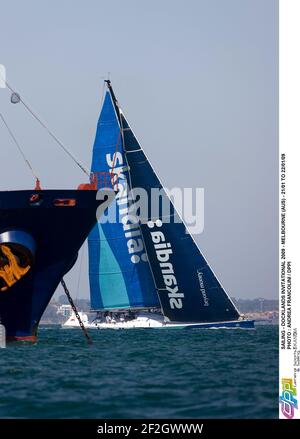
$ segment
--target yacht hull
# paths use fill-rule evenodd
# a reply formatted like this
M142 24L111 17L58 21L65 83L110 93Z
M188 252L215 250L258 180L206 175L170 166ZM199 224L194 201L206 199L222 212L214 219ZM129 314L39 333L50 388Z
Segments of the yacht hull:
M255 329L254 320L239 320L220 322L190 322L182 323L184 322L173 323L164 321L164 317L158 314L154 314L150 317L145 314L142 314L131 320L117 321L104 322L95 320L95 321L87 324L87 317L85 320L85 326L89 329L97 329L101 330L106 329L116 330L123 329ZM78 322L74 323L74 318L71 316L69 320L62 326L66 328L75 327L79 327ZM73 325L70 323L73 322Z
M86 325L87 328L92 329L110 329L114 330L123 329L173 329L171 330L180 329L244 329L251 330L255 329L254 321L246 320L244 321L218 322L208 323L163 323L157 324L157 322L154 323L150 321L142 323L140 322L131 322L119 323L121 322L113 323L106 323L90 324Z

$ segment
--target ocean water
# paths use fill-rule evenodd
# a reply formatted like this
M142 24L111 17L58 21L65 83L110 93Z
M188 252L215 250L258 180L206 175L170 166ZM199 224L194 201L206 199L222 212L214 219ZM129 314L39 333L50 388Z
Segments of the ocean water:
M20 343L8 345L7 349L0 349L0 418L7 418L165 418L278 418L278 326L258 326L255 331L231 330L150 330L108 331L90 330L94 345L87 345L80 329L64 329L53 327L40 327L38 343L33 345Z

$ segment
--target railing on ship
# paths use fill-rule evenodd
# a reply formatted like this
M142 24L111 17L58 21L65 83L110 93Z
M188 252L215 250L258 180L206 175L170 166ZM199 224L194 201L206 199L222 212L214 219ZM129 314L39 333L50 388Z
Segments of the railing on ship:
M78 190L87 190L108 189L112 189L116 192L118 192L118 174L117 174L113 172L95 172L90 174L90 183L84 184L79 185Z
M107 188L111 189L111 188L116 192L118 192L118 174L117 174L113 172L95 172L91 174L90 179L91 183L95 185L98 188Z

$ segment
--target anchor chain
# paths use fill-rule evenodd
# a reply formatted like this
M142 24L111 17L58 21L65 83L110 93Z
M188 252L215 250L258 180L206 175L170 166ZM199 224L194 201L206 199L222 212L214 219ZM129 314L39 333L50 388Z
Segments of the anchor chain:
M61 281L61 284L64 290L70 304L73 310L81 328L89 344L92 344L92 340L87 331L87 330L84 325L77 310L76 306L72 298L64 280L63 278Z

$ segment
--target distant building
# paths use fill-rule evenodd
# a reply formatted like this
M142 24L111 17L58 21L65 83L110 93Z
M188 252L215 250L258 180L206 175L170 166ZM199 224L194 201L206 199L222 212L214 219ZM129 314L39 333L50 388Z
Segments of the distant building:
M67 304L61 304L57 309L57 314L61 314L63 316L68 318L70 317L72 313L72 309L71 305Z
M257 313L255 312L265 313L269 311L273 312L278 311L279 307L279 303L278 299L266 299L262 298L250 299L240 299L232 298L233 301L241 313Z

